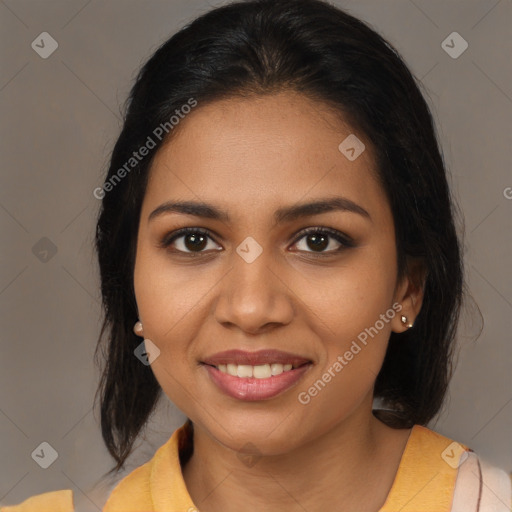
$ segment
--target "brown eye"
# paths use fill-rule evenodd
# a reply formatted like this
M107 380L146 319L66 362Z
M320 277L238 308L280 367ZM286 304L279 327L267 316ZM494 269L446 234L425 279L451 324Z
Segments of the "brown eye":
M316 251L322 251L328 247L329 243L329 235L319 234L314 233L306 235L306 242L310 248Z
M204 249L207 245L207 238L205 235L192 233L190 234L184 235L184 245L188 250L193 251L200 251Z
M215 249L215 245L209 247L208 245L210 240L213 241L208 231L197 228L185 228L165 237L159 245L163 248L168 248L172 246L174 252L191 253L199 253L204 252L205 249Z
M350 247L354 246L353 241L347 236L335 230L328 228L316 228L305 231L303 231L297 239L295 245L304 238L305 242L303 245L302 251L322 254L325 253L334 253Z

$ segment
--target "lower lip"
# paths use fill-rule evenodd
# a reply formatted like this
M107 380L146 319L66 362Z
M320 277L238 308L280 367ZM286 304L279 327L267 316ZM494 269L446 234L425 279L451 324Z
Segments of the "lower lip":
M207 365L203 365L208 372L210 377L220 390L232 397L240 400L251 401L264 400L272 398L284 392L296 384L312 364L308 363L298 368L284 372L278 375L267 378L260 379L256 378L240 378L222 372L213 366Z

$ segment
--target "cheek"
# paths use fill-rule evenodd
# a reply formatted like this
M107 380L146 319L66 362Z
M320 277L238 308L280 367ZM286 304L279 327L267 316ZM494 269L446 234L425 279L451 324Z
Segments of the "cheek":
M134 274L134 286L140 318L143 324L145 335L160 346L170 345L177 347L175 340L184 339L180 334L195 309L200 308L202 303L207 300L208 294L212 287L212 271L208 274L201 270L199 266L185 266L173 269L164 253L157 254L143 248L138 252Z
M293 288L313 313L312 318L319 326L323 324L322 336L339 343L341 349L346 342L357 337L359 333L373 325L392 305L396 276L395 271L394 252L390 250L388 258L381 251L378 255L369 250L355 253L343 264L329 270L322 269L314 274L309 273L305 279L296 279ZM378 323L381 329L389 334L389 322L384 329Z
M397 313L392 307L393 284L387 276L392 273L379 273L377 268L370 272L365 266L366 272L358 272L357 268L347 269L346 275L338 274L338 278L333 280L324 293L311 296L310 306L317 301L315 325L322 331L317 331L322 340L323 352L316 373L297 390L297 399L312 416L325 416L326 424L334 424L353 412L363 400L368 399L383 362L391 329L391 321ZM332 411L329 415L324 415L326 410Z
M315 314L310 316L313 328L322 341L323 353L319 363L318 373L321 381L312 392L323 396L315 400L319 406L323 402L332 404L341 400L349 408L369 392L380 370L386 351L391 328L391 321L398 313L393 307L393 296L395 285L395 270L394 250L390 247L388 251L362 251L343 266L333 271L327 280L326 276L317 277L302 286L307 307ZM329 387L329 391L319 393L324 383ZM306 386L314 385L313 379ZM317 383L318 375L314 376ZM302 387L301 391L308 391Z
M137 264L134 279L135 290L140 317L144 328L144 337L149 339L160 349L160 355L151 363L151 370L167 397L182 411L188 411L190 406L192 383L190 340L194 339L200 324L195 320L195 314L201 306L201 298L207 294L209 288L205 282L183 278L183 273L170 271L169 266L159 264L158 258L141 258Z
M207 305L219 276L211 268L202 270L200 266L184 265L173 269L165 255L141 247L137 255L134 273L134 285L139 315L144 327L144 336L152 341L160 349L160 354L151 365L151 369L167 397L182 411L189 411L192 404L196 403L193 399L193 370L195 363L193 348L193 340L197 338L205 318Z
M325 311L329 313L325 320L331 327L333 333L337 334L341 349L353 340L357 339L364 340L364 334L370 328L376 324L379 332L378 337L387 338L391 328L388 320L382 324L381 315L385 314L390 309L393 291L393 287L388 286L387 280L381 276L367 274L357 277L353 271L350 276L341 282L337 293L331 297L330 308L325 307Z

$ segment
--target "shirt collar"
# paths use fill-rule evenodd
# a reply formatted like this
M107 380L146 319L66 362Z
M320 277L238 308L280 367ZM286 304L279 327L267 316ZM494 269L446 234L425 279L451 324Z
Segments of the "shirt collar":
M442 455L454 445L458 445L462 451L469 449L423 426L415 425L412 430L402 456L396 476L385 503L379 512L411 511L418 512L450 512L457 471L457 467L451 466ZM117 512L121 510L128 512L137 512L142 509L160 512L198 512L189 494L183 477L182 468L192 453L193 430L191 422L187 422L175 431L166 443L159 448L151 460L131 473L120 482L109 498L102 512Z

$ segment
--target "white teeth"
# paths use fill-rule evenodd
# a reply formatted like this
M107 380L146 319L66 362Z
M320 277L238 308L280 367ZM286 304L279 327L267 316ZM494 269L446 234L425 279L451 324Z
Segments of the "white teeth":
M254 366L252 372L253 370L253 376L256 378L268 378L272 376L270 366L269 364L266 364L262 365Z
M275 363L271 365L271 371L272 375L277 375L281 374L284 370L283 364Z
M252 377L260 379L271 378L269 377L279 375L284 372L292 370L292 364L286 364L275 363L271 364L266 364L254 366L249 365L223 364L218 364L217 369L223 373L224 373L241 378L247 378Z
M237 376L240 377L252 377L253 375L253 367L249 365L238 365L237 368Z

